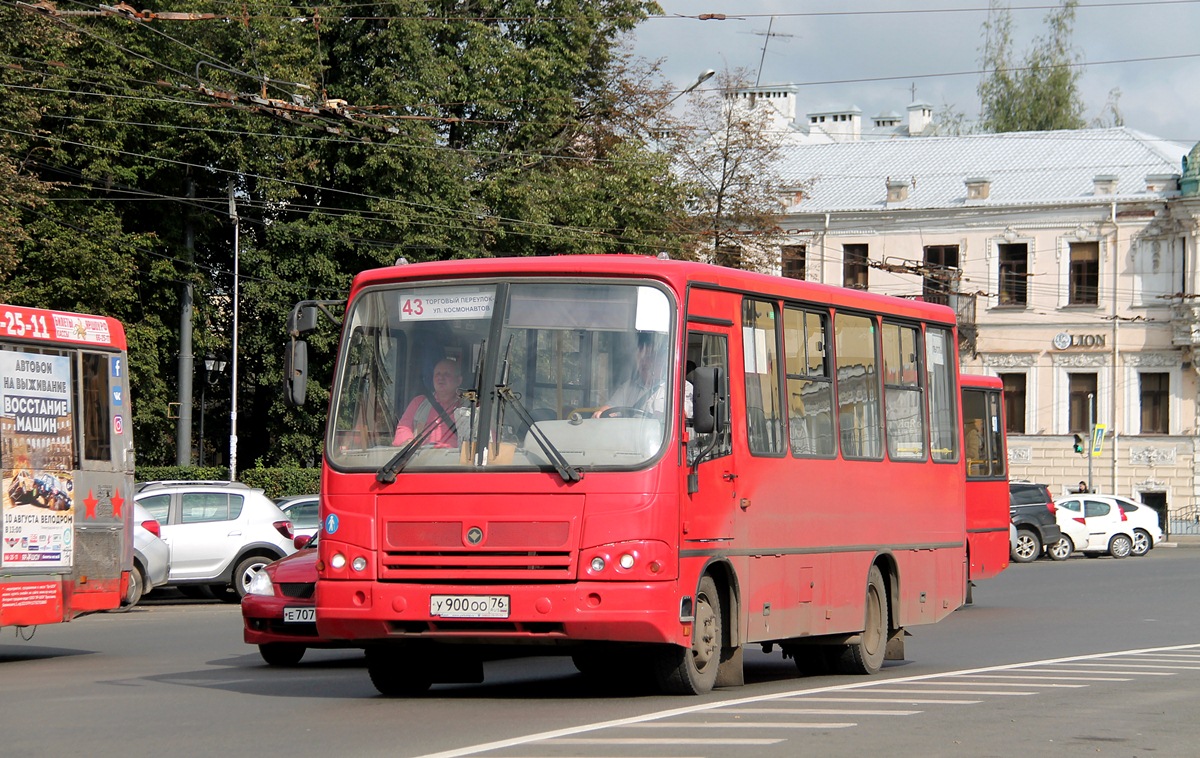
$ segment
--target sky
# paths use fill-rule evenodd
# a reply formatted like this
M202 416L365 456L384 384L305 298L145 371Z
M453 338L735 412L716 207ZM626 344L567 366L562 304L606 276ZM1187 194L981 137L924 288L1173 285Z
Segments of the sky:
M934 106L935 114L948 108L974 121L980 112L977 89L988 0L658 0L665 14L645 20L634 33L634 53L650 60L662 59L662 73L680 91L706 70L745 69L762 84L797 84L799 114L834 106L854 105L861 109L864 121L889 110L904 116L913 96ZM1200 0L1080 0L1071 38L1083 66L1079 87L1086 121L1105 116L1111 90L1120 89L1118 106L1127 127L1190 146L1200 142ZM1058 0L1010 0L1014 58L1022 61L1036 38L1048 35L1045 19ZM700 14L726 14L727 20L699 20Z

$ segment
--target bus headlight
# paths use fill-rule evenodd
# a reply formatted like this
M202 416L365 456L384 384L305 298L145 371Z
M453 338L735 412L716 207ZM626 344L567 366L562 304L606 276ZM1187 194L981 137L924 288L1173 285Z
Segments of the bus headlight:
M345 555L341 553L335 553L330 560L330 564L333 569L339 570L345 567L347 563L347 560Z
M616 543L587 549L581 552L581 579L640 581L676 579L676 559L666 542L645 540Z
M354 558L351 564L352 569L357 572L362 572L367 567L367 562L365 558L360 556Z

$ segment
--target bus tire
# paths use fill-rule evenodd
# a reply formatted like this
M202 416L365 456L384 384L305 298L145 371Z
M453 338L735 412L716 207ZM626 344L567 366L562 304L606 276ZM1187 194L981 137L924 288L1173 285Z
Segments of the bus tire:
M270 666L294 666L298 664L306 652L305 646L292 643L265 643L258 646L261 657Z
M705 576L699 584L694 605L695 619L693 623L692 642L689 647L675 646L664 646L656 655L654 670L660 690L667 694L681 694L690 695L703 694L712 690L716 682L722 649L723 633L721 600L712 577Z
M428 691L432 683L431 675L426 667L428 654L414 653L402 647L386 646L376 646L365 649L367 669L372 683L384 697L403 697L420 695Z
M870 675L877 673L881 668L886 652L889 622L887 590L880 569L874 565L870 569L867 582L864 627L858 642L845 646L841 651L837 664L838 669L841 673Z

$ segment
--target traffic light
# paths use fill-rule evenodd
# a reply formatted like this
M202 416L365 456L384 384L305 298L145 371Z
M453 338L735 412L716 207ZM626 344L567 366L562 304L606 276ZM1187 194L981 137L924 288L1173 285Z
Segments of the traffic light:
M1074 452L1080 454L1084 453L1084 442L1082 438L1079 434L1074 434L1074 439L1073 446Z

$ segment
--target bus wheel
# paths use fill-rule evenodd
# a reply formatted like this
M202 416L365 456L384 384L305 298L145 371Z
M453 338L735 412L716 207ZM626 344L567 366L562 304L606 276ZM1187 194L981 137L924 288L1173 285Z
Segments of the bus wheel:
M258 646L261 657L268 664L274 666L294 666L299 663L307 649L302 645L290 643L265 643Z
M838 668L842 673L855 674L873 674L879 671L884 660L888 638L888 605L886 589L881 572L877 566L872 566L868 576L866 592L865 627L858 642L845 646L838 661Z
M415 696L425 693L432 685L432 678L423 659L428 655L402 647L381 646L367 648L365 652L368 673L372 683L381 694L387 697Z
M700 582L694 605L695 618L693 626L691 647L667 646L658 652L655 663L655 673L660 689L666 694L703 694L711 691L715 684L719 667L722 643L722 625L721 602L714 581L706 575Z

